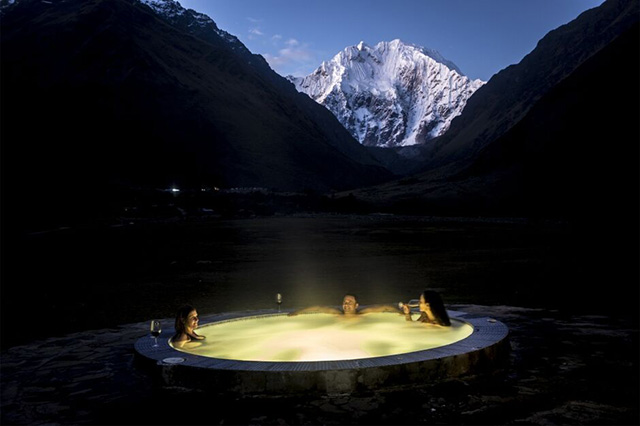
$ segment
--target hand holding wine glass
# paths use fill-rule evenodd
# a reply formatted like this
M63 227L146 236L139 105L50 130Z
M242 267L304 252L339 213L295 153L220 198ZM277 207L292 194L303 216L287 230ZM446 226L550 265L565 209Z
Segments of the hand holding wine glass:
M160 321L156 320L151 320L150 331L153 338L154 336L155 342L153 346L154 347L158 347L157 338L160 336L161 332L161 326Z

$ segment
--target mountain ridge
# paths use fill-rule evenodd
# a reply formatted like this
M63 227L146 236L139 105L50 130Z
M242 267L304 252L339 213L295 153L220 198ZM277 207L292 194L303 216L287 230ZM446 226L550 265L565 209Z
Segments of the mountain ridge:
M498 72L488 81L493 84L481 87L467 102L465 113L453 120L447 133L423 145L419 156L423 163L421 170L426 171L454 161L464 161L465 157L472 156L479 152L487 144L499 137L521 119L537 100L600 49L605 46L638 19L638 3L624 0L607 0L600 6L583 12L575 19L550 31L537 43L536 47L517 64L513 64ZM509 110L508 114L503 114L504 110Z
M471 80L463 74L456 65L434 50L402 42L399 38L388 42L380 42L372 47L362 42L354 46L348 46L328 61L323 62L313 73L303 78L287 77L298 89L329 109L350 132L358 140L365 146L380 147L396 147L420 144L445 132L453 118L461 112L469 96L485 82L478 80Z
M204 40L204 35L189 34L156 15L151 8L134 0L40 1L22 0L2 7L2 145L5 193L13 197L17 217L39 220L38 205L60 211L59 218L90 216L111 209L106 194L116 187L260 187L286 191L333 191L389 179L393 175L371 157L364 147L354 140L329 111L302 94L253 54L235 52L226 41L210 33L211 41ZM16 202L22 192L30 195L24 201Z
M305 97L298 96L292 86L289 93L281 94L280 87L271 87L270 80L279 78L272 75L262 75L252 69L252 64L244 61L246 57L242 56L232 57L226 49L224 43L212 44L196 47L201 50L195 52L199 57L189 57L188 54L173 58L165 57L166 52L161 52L157 43L150 41L149 34L133 39L134 35L126 34L123 30L118 33L114 32L107 35L113 39L107 41L99 40L99 35L86 35L86 41L80 57L72 57L68 50L61 54L70 56L67 61L59 61L57 67L60 68L56 75L52 77L39 72L32 67L33 75L37 84L46 87L50 84L57 84L66 85L72 88L82 80L87 81L91 79L97 80L100 85L112 85L118 90L122 89L129 90L131 85L123 89L123 84L128 79L135 79L142 80L150 73L157 71L161 73L160 81L164 85L169 84L186 94L194 90L200 85L204 87L206 83L205 79L210 79L208 95L208 100L197 96L201 106L205 104L212 104L211 99L219 99L225 94L210 84L220 87L225 86L224 90L235 97L225 100L232 106L242 107L240 99L244 96L246 100L257 100L253 97L241 95L233 90L232 85L224 83L221 79L220 75L224 74L224 78L231 78L230 74L239 72L252 78L251 84L257 84L258 90L268 93L270 100L262 102L271 109L283 109L276 105L279 101L296 102L297 106L293 107L294 112L288 114L293 116L300 112L302 118L309 112L311 103L306 101ZM351 143L346 133L342 134L337 122L332 131L330 127L326 135L332 134L333 139L341 138L352 146L340 149L338 140L328 144L327 149L338 149L344 157L358 153L360 161L366 162L371 165L376 165L376 162L369 157L365 150L361 150L356 143ZM3 38L8 48L4 49L5 62L9 62L9 66L23 67L22 63L29 63L24 55L18 57L18 61L12 61L10 54L16 53L9 44L17 37L16 32L11 32L9 16L5 13L4 19L6 23ZM109 58L99 58L100 49L113 49L107 43L112 41L120 43L121 53L111 52ZM305 119L299 120L304 126L312 125L308 130L310 134L323 133L322 125L315 124L307 117L308 124L304 124ZM116 5L105 7L105 3L100 11L93 11L98 15L102 13L129 13L131 10L121 11L115 11ZM79 13L90 12L89 9L95 5L96 9L101 2L84 2L77 12ZM330 114L323 117L324 113L322 109L318 107L317 111L312 111L316 118L324 119L323 125L327 124L331 118ZM103 34L114 30L119 26L114 22L103 23L101 30ZM26 85L13 69L8 69L6 81L17 80ZM176 42L167 42L167 50L176 55L181 53L176 47ZM218 75L210 72L207 74L199 70L211 66L217 67L222 73L216 71ZM116 70L108 61L113 60L122 62L123 58L126 62L121 64L121 69ZM21 0L14 5L43 6L38 3ZM97 44L91 46L96 52L91 59L86 43L93 43ZM217 114L227 115L226 122L230 123L233 118L217 107ZM189 72L181 61L188 62L188 66L199 71ZM125 55L133 55L134 49L138 59L124 59ZM54 5L55 9L62 7L68 2L59 2ZM133 6L138 3L125 1L119 4ZM134 18L138 20L144 20L144 14L137 14ZM97 59L103 63L89 64L88 60ZM280 77L282 86L291 86L288 82ZM139 28L150 23L139 21L143 24L135 23ZM248 82L240 81L234 86L239 87ZM73 34L67 31L66 37L73 38ZM194 101L188 101L188 105L195 106ZM54 43L48 45L51 49L56 47ZM117 73L121 73L115 78L109 78ZM257 58L260 56L251 54L251 58ZM109 70L105 74L101 73L103 69ZM118 37L122 37L122 41L114 40ZM135 74L138 70L142 71L141 75ZM177 115L184 115L178 109ZM74 26L82 26L79 21ZM247 103L246 107L252 107L251 103ZM66 13L71 13L67 6ZM179 100L185 97L176 96ZM170 104L170 99L164 100ZM86 18L79 15L81 20ZM327 141L332 138L326 136ZM46 96L41 90L39 93ZM125 70L128 65L130 70ZM91 74L86 76L81 73ZM162 2L168 4L174 2ZM126 47L126 43L132 43ZM6 83L4 87L10 87ZM148 120L153 118L146 116ZM176 32L175 37L179 38ZM71 42L81 44L75 41Z
M474 94L461 115L454 120L448 133L427 145L414 148L418 156L423 155L423 171L392 182L351 192L353 196L380 209L414 212L551 217L588 221L609 218L619 223L637 223L638 118L639 16L637 3L609 0L598 8L585 12L573 21L549 33L523 61L500 72ZM571 49L572 57L561 55ZM549 76L539 83L537 76Z
M311 102L304 96L300 96L298 92L289 81L272 70L265 58L261 55L252 53L237 37L219 28L215 22L208 16L192 9L185 9L175 0L131 0L150 7L162 19L190 34L209 42L217 42L218 37L222 38L238 55L260 71L260 78L265 78L268 84L273 84L283 96L294 98L299 107L303 109L306 114L313 116L314 121L318 122L323 129L327 129L333 137L328 138L328 142L343 154L365 164L379 167L383 166L369 152L353 144L337 143L332 142L341 137L342 130L336 127L331 117L323 113L322 109L315 108L315 103Z

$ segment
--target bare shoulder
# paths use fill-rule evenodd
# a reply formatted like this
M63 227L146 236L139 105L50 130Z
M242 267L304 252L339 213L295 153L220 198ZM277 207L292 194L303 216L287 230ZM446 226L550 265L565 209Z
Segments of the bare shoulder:
M311 307L303 308L292 312L287 315L291 316L298 315L298 314L317 313L340 314L343 312L336 308L331 307L327 306L313 306Z
M189 340L188 336L184 334L183 334L179 336L175 336L175 337L171 339L171 342L174 347L182 348Z
M397 308L399 307L387 304L384 304L380 305L374 305L363 308L358 312L362 314L373 313L388 312L395 313L401 313L403 312Z

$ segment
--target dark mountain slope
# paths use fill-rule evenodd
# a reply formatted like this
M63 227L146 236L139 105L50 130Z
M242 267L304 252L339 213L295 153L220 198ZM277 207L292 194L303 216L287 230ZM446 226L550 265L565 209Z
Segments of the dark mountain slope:
M600 23L587 15L586 27L581 29L579 23L584 15L569 25L572 34L588 34L587 39L599 38L589 32L596 28L612 28L614 22L625 22L624 28L619 35L597 50L556 84L550 87L532 103L518 102L514 110L506 100L502 108L494 104L503 90L505 99L522 90L519 81L528 80L531 86L549 85L548 81L539 85L528 76L534 71L522 63L509 69L509 80L515 82L513 90L501 83L504 79L492 79L471 98L475 102L485 99L488 105L484 110L478 105L462 113L459 123L466 123L471 127L458 129L451 137L466 144L451 158L427 172L398 181L356 192L355 195L380 206L414 212L538 216L570 218L593 217L625 201L632 209L637 204L638 140L638 18L633 8L618 7L619 17L606 13L598 15L606 22ZM607 2L605 12L615 6L629 6L623 2ZM555 69L568 69L558 56L554 64ZM496 134L497 122L512 122ZM555 50L566 51L570 48L557 45ZM486 114L496 115L482 124ZM494 93L495 100L480 94ZM571 38L571 44L581 44L577 39ZM538 57L540 52L532 52L529 56ZM464 139L470 135L477 135L476 139ZM625 195L621 198L616 197L622 190ZM539 65L549 70L548 63ZM514 116L520 116L517 122L513 123Z
M70 205L64 214L103 206L106 202L98 192L112 184L160 186L172 185L258 186L287 190L328 190L354 187L381 181L389 176L325 109L294 90L293 86L263 65L255 66L246 52L239 54L220 38L204 39L184 32L162 20L144 5L124 0L103 0L46 2L22 0L2 11L2 127L3 187L11 194L20 194L24 211Z
M177 3L171 0L163 0L161 10L158 11L160 18L165 20L171 25L206 42L232 50L234 54L249 65L249 71L264 84L274 86L280 95L292 102L313 120L319 131L323 132L327 142L346 155L364 164L379 166L378 162L370 155L369 151L359 144L354 144L350 140L346 142L343 126L336 126L334 114L327 114L326 108L317 108L317 104L307 96L300 94L289 81L273 71L261 55L253 54L234 36L219 29L215 23L209 17L191 9L184 9ZM208 22L203 25L203 21Z
M508 67L495 75L470 98L462 114L453 121L447 133L424 147L422 154L424 159L423 170L429 170L451 162L468 159L501 136L522 119L533 105L546 93L570 74L586 60L608 44L638 21L640 13L637 1L621 0L608 0L598 7L584 12L574 20L550 32L541 39L535 49L522 59L520 63Z
M519 123L480 153L472 166L457 176L458 182L511 170L510 186L516 184L517 192L510 194L505 202L515 210L543 216L579 217L596 215L638 218L639 172L640 69L638 53L640 49L640 26L636 24L583 64L577 70L542 97Z
M561 218L586 223L592 220L607 219L637 227L638 217L638 159L640 103L639 72L639 31L637 23L595 54L533 104L518 123L465 162L452 162L438 169L395 182L355 192L355 196L387 208L398 210L436 213L508 215Z

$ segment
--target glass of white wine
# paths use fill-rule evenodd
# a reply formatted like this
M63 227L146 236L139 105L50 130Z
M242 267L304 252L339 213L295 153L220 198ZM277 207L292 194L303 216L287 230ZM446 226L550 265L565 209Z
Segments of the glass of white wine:
M152 320L150 325L150 329L151 335L155 340L153 347L159 347L157 340L161 333L161 324L159 320Z

